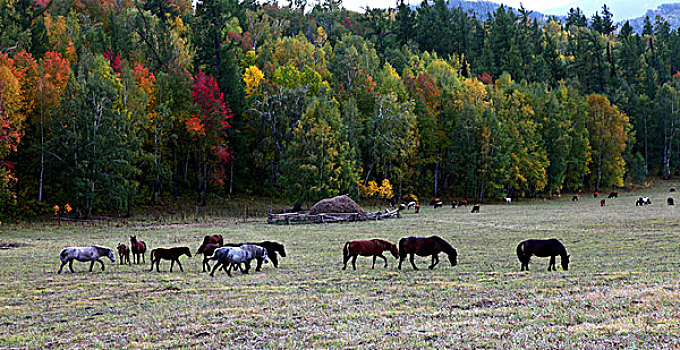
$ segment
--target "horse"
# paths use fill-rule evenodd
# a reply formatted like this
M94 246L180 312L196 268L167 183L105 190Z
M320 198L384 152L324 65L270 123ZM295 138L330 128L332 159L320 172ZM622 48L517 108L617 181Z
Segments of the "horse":
M214 251L218 248L222 247L221 245L212 243L208 243L210 244L203 244L199 247L197 253L196 251L197 256L199 254L203 254L204 256L202 267L203 268L203 272L206 272L206 265L209 272L211 268L209 264L209 259L208 257L214 254Z
M597 198L599 194L598 191L594 191L593 196L595 198Z
M172 248L156 248L152 250L150 254L151 258L151 267L149 271L153 271L154 263L156 266L156 271L159 272L159 263L161 259L167 260L171 260L170 272L172 272L173 267L175 262L179 265L181 273L183 269L179 259L183 255L187 255L190 259L192 256L188 247L174 247Z
M674 198L672 197L668 197L667 199L667 203L669 206L674 205Z
M409 237L400 239L399 244L399 262L398 269L401 270L403 260L409 255L409 260L415 271L418 270L414 262L414 255L423 256L427 256L432 255L432 263L428 268L432 270L439 262L438 254L441 252L447 253L451 266L457 266L457 251L451 245L441 238L437 236L425 237Z
M646 205L651 204L651 199L648 197L639 197L637 201L636 202L636 206L642 206Z
M416 207L414 206L418 203L416 201L412 201L408 203L407 206L407 210L410 210L411 208Z
M548 267L548 271L556 271L555 264L555 257L560 254L562 268L566 271L568 267L570 255L568 255L564 246L559 240L553 238L553 239L542 240L538 239L531 239L523 241L516 248L518 258L522 265L520 271L529 270L529 262L532 255L539 257L551 257L550 262Z
M608 198L617 198L618 196L618 192L610 192L610 195L609 193Z
M676 192L676 189L673 187L671 187L670 190L670 192Z
M479 213L480 211L480 206L475 204L472 209L471 212L472 213Z
M286 257L285 249L283 244L277 242L271 241L265 241L256 243L251 242L234 244L229 243L224 245L226 247L239 247L245 245L256 245L266 249L268 258L273 263L274 267L278 267L278 258L277 253L281 255L281 257ZM264 259L261 257L256 257L257 262L256 271L260 272Z
M398 211L406 210L407 207L406 204L402 203L400 205L399 203Z
M511 204L511 200L512 201L510 197L505 197L504 199L506 204Z
M119 254L119 264L126 264L130 265L130 251L126 244L119 243L117 247L117 250Z
M600 200L600 204L603 208L606 204L606 201L604 198Z
M262 258L264 262L268 262L267 253L266 249L256 245L246 244L239 247L224 247L216 249L213 255L208 258L211 260L217 260L218 262L213 267L210 276L214 276L214 272L222 266L222 267L226 266L228 268L224 271L231 277L231 270L234 265L238 265L242 263L246 264L246 269L241 271L245 274L248 272L250 265L250 261L256 258Z
M387 258L383 255L383 251L389 251L395 258L399 258L398 250L396 245L386 240L380 239L373 239L371 240L358 240L346 242L343 248L343 260L344 266L341 270L346 270L348 261L352 258L352 265L354 270L356 270L356 261L358 256L373 256L373 262L372 269L374 269L377 256L380 257L385 261L384 267L386 268L388 264Z
M434 205L439 202L441 202L441 199L437 198L432 198L429 204L430 205Z
M574 196L573 194L571 201L578 201L579 199L579 197L576 193Z
M145 254L147 247L144 241L138 241L135 236L130 236L130 241L131 243L130 248L133 255L133 261L135 261L135 264L139 264L140 256L141 254L142 260L145 264Z
M420 207L419 203L418 205L417 203L414 208L415 208L415 212L416 214L419 213Z
M452 209L456 209L459 205L458 202L457 202L454 200L452 200L451 205Z
M216 235L207 235L204 237L203 244L215 244L224 245L223 237L219 234L214 234Z
M59 275L62 271L63 268L68 262L70 271L73 273L75 272L72 266L72 263L74 259L82 262L91 261L89 271L91 273L95 262L99 262L101 265L101 270L104 271L104 263L99 258L103 256L109 258L111 262L115 262L115 257L113 249L95 245L87 247L71 247L65 248L60 252L59 257L61 261L61 265L58 271Z
M458 206L466 206L467 208L468 204L468 201L466 200L461 200L458 202Z
M443 207L443 202L441 201L439 201L435 203L434 202L433 206L435 209L441 207Z

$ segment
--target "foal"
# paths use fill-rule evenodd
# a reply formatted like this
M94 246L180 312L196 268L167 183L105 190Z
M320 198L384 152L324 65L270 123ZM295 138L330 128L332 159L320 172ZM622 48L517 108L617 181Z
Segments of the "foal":
M170 271L171 273L175 262L179 265L181 271L183 272L183 269L179 259L182 255L187 255L190 259L192 256L188 247L174 247L172 248L157 248L152 250L150 254L151 258L151 267L150 271L153 271L154 264L156 264L156 271L159 272L159 263L161 259L171 260L171 264Z
M126 264L130 265L130 251L126 244L120 243L119 243L117 247L118 252L119 256L119 264Z

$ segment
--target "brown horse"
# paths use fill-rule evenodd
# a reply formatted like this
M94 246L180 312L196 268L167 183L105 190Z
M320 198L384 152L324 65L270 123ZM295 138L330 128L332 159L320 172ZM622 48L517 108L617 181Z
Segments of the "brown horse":
M130 251L126 244L119 243L117 247L117 248L119 255L119 264L126 264L130 265Z
M213 235L206 235L204 238L203 243L204 245L209 244L218 244L221 246L225 245L224 244L223 238L220 234L217 234Z
M138 241L136 237L137 236L130 236L130 241L131 243L130 248L133 255L133 261L135 261L135 264L140 264L140 254L141 256L142 260L145 264L145 254L147 247L144 241Z
M384 268L388 266L388 262L386 257L381 253L388 250L395 258L399 258L397 246L391 242L381 239L373 239L371 240L359 240L346 242L343 248L343 260L344 266L342 270L346 269L348 260L352 257L352 265L354 270L356 270L356 260L358 255L365 256L372 256L373 258L372 270L375 266L376 258L380 257L385 260Z
M156 264L156 271L159 272L159 263L161 259L171 260L170 272L172 272L173 266L176 261L179 266L181 271L183 272L183 269L179 259L182 255L187 255L190 259L192 256L188 247L174 247L172 248L157 248L152 250L150 254L151 258L151 267L150 271L153 271L154 264Z
M222 247L221 245L212 243L208 243L210 244L204 244L200 246L196 254L202 254L204 255L203 264L203 272L206 272L206 265L209 272L211 270L211 266L209 264L209 257L213 255L215 250L218 248Z
M457 251L448 243L438 236L425 237L411 237L399 239L399 255L400 257L398 269L401 269L402 261L409 255L411 265L413 266L414 270L418 270L414 262L414 255L426 256L432 255L432 264L427 268L432 269L439 263L438 253L442 252L446 253L452 266L457 266Z

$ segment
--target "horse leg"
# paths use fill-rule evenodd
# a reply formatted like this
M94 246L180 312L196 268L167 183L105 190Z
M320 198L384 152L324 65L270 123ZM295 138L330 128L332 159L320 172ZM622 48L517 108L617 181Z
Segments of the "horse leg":
M244 274L248 274L249 271L251 267L250 262L251 261L247 261L243 264L245 264L245 270L242 270L243 275Z
M232 267L232 263L231 265L230 263L226 270L226 274L227 273L229 277L233 277L232 276L230 272Z
M263 258L257 258L257 263L255 271L258 272L262 271L261 270L262 265L264 260Z
M432 270L439 262L438 254L433 254L432 259L432 263L430 267L428 268Z
M174 259L171 259L171 264L170 271L171 273L175 262L175 261Z
M356 262L358 255L356 255L352 257L352 261L353 269L356 270Z
M401 270L402 263L405 257L406 256L402 257L400 256L398 267L399 270Z
M145 263L145 253L141 253L143 263Z
M177 260L176 260L179 267L180 267L180 271L183 272L183 269L181 264L178 258Z
M211 270L210 276L214 276L215 271L218 270L218 269L221 264L222 263L218 261L213 267L212 272Z
M372 269L374 269L377 256L375 254L373 257Z
M269 258L271 261L274 267L278 267L278 259L276 253L273 253Z
M350 256L348 255L344 256L343 257L343 262L344 266L343 266L342 270L346 270L347 264L347 263L350 259Z
M101 265L101 270L104 271L105 269L105 265L102 260L101 260L97 258L96 261L98 261Z
M66 261L62 261L62 263L58 271L58 274L61 274L62 273L62 269L66 264L67 262Z
M69 260L69 268L71 272L71 273L75 273L75 272L72 266L73 262L73 259Z
M555 266L554 268L555 262L555 256L551 256L548 268L548 271L555 271Z
M414 269L414 270L418 270L418 269L414 262L414 253L411 253L409 259L411 264Z
M386 257L382 254L382 253L377 256L382 257L380 258L384 259L385 263L384 264L384 268L387 268L388 266L388 261Z
M93 268L93 266L95 262L96 259L92 259L91 262L90 269L89 267L89 272L92 272Z

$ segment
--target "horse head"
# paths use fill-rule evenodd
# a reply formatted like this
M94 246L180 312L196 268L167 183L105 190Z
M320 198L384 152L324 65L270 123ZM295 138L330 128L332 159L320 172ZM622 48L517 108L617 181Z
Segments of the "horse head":
M115 262L115 257L113 249L106 248L108 249L107 256L112 262Z
M182 254L186 254L190 259L192 256L192 255L190 251L190 248L188 247L182 247L182 251L181 249Z
M286 253L284 247L284 245L279 243L275 243L275 251L279 253L281 256L282 257L286 257Z
M399 258L399 252L397 246L398 245L392 244L391 243L389 249L391 254L397 259Z
M563 268L564 271L568 270L568 267L570 255L566 255L561 257L561 264Z
M457 264L457 252L454 248L453 251L449 254L448 255L449 260L451 264L451 266L456 266Z
M137 242L136 236L130 236L130 242L133 244Z

